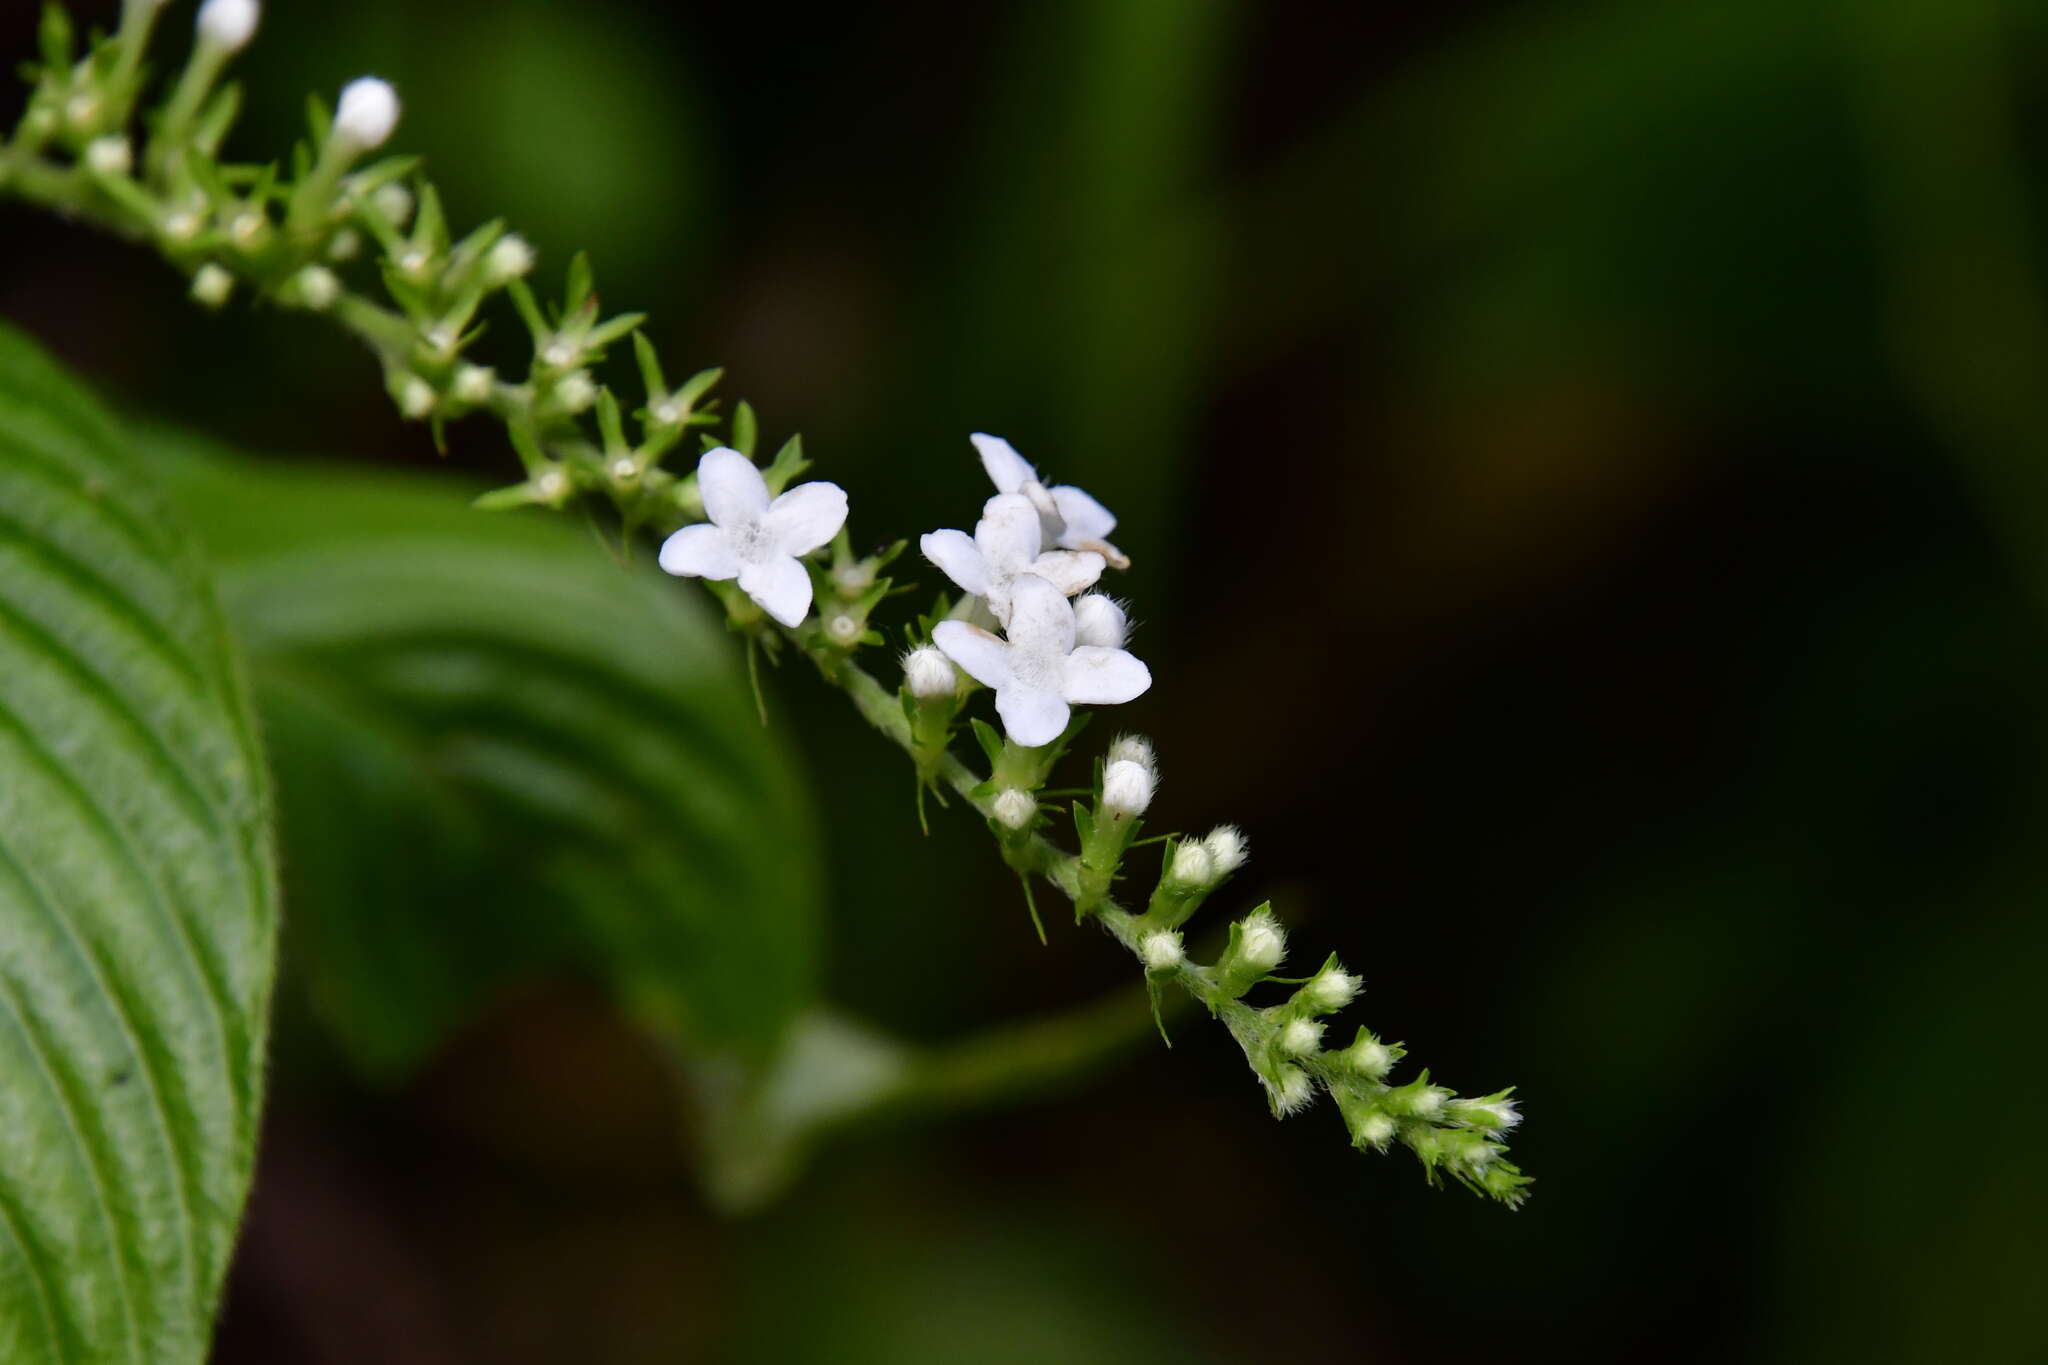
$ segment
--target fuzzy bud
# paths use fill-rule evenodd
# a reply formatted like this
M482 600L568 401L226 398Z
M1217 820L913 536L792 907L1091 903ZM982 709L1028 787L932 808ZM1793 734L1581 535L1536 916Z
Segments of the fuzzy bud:
M1177 931L1157 930L1145 935L1139 942L1139 954L1148 972L1166 972L1178 967L1184 960L1183 938Z
M1298 1068L1288 1067L1277 1086L1270 1087L1272 1105L1277 1115L1286 1116L1298 1112L1309 1105L1314 1096L1313 1084L1307 1074Z
M200 43L223 53L237 52L247 45L255 33L260 15L260 7L256 0L205 0L197 13L196 28Z
M1424 1079L1418 1079L1408 1084L1391 1090L1383 1097L1383 1102L1392 1112L1434 1122L1443 1117L1445 1102L1452 1092L1445 1088L1431 1085Z
M1150 742L1141 736L1123 734L1113 741L1106 755L1106 761L1111 764L1122 761L1135 763L1150 772L1156 781L1158 773L1156 756Z
M1169 880L1184 887L1200 887L1208 885L1214 878L1214 866L1212 858L1204 844L1192 841L1178 845L1169 869Z
M376 148L388 139L398 121L400 106L395 90L388 82L376 77L363 77L350 82L341 92L333 125L333 137L350 151L359 152Z
M1488 1133L1498 1133L1511 1129L1520 1123L1521 1119L1516 1101L1503 1094L1473 1099L1456 1099L1447 1102L1444 1107L1445 1117Z
M562 378L555 387L555 397L565 410L572 413L581 412L590 407L597 397L596 385L587 372L578 370Z
M952 697L957 692L957 677L953 665L940 650L931 646L922 646L905 655L903 665L906 681L912 697L922 701L933 701Z
M370 203L374 210L394 227L403 227L411 217L415 207L414 196L405 185L391 181L381 186L372 193Z
M127 137L119 134L109 134L93 140L85 149L85 162L89 170L96 174L109 176L124 175L133 167L133 148Z
M334 232L327 245L326 254L329 260L340 262L351 260L360 253L362 242L361 235L352 228L344 227Z
M1269 911L1259 910L1241 922L1239 953L1244 964L1269 973L1285 959L1285 932Z
M492 368L466 363L456 371L451 387L451 393L459 401L473 405L480 405L488 402L493 393L495 380Z
M1299 994L1303 1002L1318 1013L1333 1013L1342 1009L1354 999L1360 988L1359 979L1333 964L1324 968L1302 988Z
M559 468L549 468L532 478L531 485L535 496L545 503L554 503L567 496L571 489L571 484L566 474Z
M510 234L499 239L486 254L484 264L486 278L494 286L525 276L535 265L535 252L527 241L516 234Z
M1079 598L1074 604L1075 622L1075 637L1077 645L1122 648L1129 630L1125 612L1113 599L1098 593L1090 593Z
M398 402L404 417L414 420L421 420L432 414L437 404L437 396L432 386L419 376L408 376L399 387Z
M1029 792L1016 788L1007 788L998 794L993 803L993 815L998 824L1011 831L1021 831L1029 826L1037 810L1037 802Z
M340 292L340 283L334 272L320 265L308 265L297 272L292 278L293 289L299 302L307 308L317 311L324 311L334 303Z
M1359 1144L1372 1146L1383 1151L1396 1132L1395 1120L1383 1113L1373 1112L1363 1117L1357 1125L1354 1136Z
M1305 1056L1315 1051L1319 1046L1324 1029L1322 1023L1304 1018L1297 1018L1287 1023L1281 1030L1279 1044L1283 1051L1293 1056Z
M231 274L216 263L207 262L192 277L191 295L198 302L210 308L218 308L224 305L232 292L234 280Z
M1220 878L1229 875L1245 862L1247 855L1246 843L1240 831L1234 826L1225 825L1217 828L1205 839L1204 845L1213 864L1215 877Z
M1396 1048L1384 1043L1368 1032L1361 1030L1358 1039L1341 1054L1344 1063L1361 1076L1375 1082L1381 1081L1391 1069L1400 1054Z
M1116 818L1127 818L1143 814L1153 799L1155 788L1154 774L1150 769L1128 759L1118 759L1108 764L1104 772L1102 800L1105 811Z

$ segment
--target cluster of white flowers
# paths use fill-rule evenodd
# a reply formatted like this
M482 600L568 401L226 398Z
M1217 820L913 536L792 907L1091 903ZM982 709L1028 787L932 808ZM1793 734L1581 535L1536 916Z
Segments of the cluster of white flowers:
M1006 440L977 433L971 438L998 493L987 501L973 535L950 529L928 533L919 542L926 557L968 595L963 608L980 602L1002 632L1000 636L960 616L938 623L932 640L963 672L996 691L996 706L1010 741L1027 748L1048 745L1066 730L1074 704L1116 704L1132 700L1150 687L1150 672L1142 662L1122 648L1128 628L1124 610L1106 596L1092 593L1070 602L1097 582L1106 566L1127 567L1128 559L1106 540L1116 518L1088 493L1070 486L1048 487Z

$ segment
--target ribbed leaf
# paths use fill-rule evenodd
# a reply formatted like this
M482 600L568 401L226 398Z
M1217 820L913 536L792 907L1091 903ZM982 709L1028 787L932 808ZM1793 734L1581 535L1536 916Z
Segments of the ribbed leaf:
M193 548L130 460L115 427L77 387L17 334L0 327L0 1361L198 1363L205 1355L215 1304L249 1182L277 928L265 778L232 648Z
M292 964L302 968L316 1011L372 1074L400 1075L507 983L577 971L610 984L662 1036L693 1050L762 1054L811 995L815 974L817 904L812 833L800 791L754 712L733 644L690 588L641 565L622 570L584 527L559 517L472 511L473 489L447 478L257 464L165 439L164 474L220 564L224 601L248 652L278 785Z

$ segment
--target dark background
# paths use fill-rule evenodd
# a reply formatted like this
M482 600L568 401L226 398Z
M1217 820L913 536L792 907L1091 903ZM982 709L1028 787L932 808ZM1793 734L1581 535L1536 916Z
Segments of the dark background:
M2039 1360L2043 1349L2040 1007L2048 802L2048 11L2018 0L1410 5L1104 0L880 6L365 1L274 7L248 57L241 156L281 153L305 95L374 69L405 95L399 145L425 152L459 225L502 213L540 245L547 277L587 246L609 305L642 309L672 367L722 362L775 441L795 429L874 538L960 523L986 491L964 434L989 429L1117 509L1153 692L1118 717L1161 745L1160 827L1241 822L1255 857L1228 910L1271 893L1309 955L1334 948L1368 980L1361 1018L1467 1093L1517 1083L1529 1117L1515 1153L1540 1182L1519 1214L1424 1186L1412 1160L1354 1155L1327 1109L1275 1126L1222 1031L1200 1023L1045 1102L837 1146L767 1215L725 1222L695 1195L661 1066L595 994L568 982L510 997L395 1094L292 1066L288 1017L253 1213L222 1322L222 1362L1433 1360ZM919 840L900 763L794 669L772 695L802 743L829 839L835 998L912 1036L940 1038L1126 985L1130 968L1093 935L1059 927L1040 950L990 845L956 812ZM207 317L153 258L6 208L0 308L123 403L256 450L430 466L430 442L392 416L367 357L307 319L237 307ZM478 423L454 434L454 464L505 473L502 438ZM2 3L0 56L28 55L32 7Z

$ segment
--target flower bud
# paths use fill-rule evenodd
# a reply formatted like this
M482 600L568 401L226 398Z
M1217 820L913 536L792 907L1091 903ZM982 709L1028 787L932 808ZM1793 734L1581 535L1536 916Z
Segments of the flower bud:
M361 250L362 238L353 228L343 227L334 232L329 241L326 252L328 259L339 262L353 259Z
M322 312L334 303L340 292L340 282L331 270L319 265L308 265L297 272L292 278L293 287L299 302L309 309Z
M400 386L398 397L400 409L404 416L413 420L421 420L432 414L437 404L437 396L431 385L418 376L408 376Z
M1120 735L1113 741L1106 755L1106 761L1111 764L1121 761L1136 763L1151 773L1156 782L1158 771L1155 753L1150 743L1143 736L1129 735Z
M1077 645L1122 648L1127 635L1127 620L1125 612L1113 599L1098 593L1090 593L1079 598L1074 604L1075 622L1075 637Z
M1139 942L1139 955L1148 972L1166 972L1178 967L1184 960L1183 937L1176 931L1158 930L1145 935Z
M525 239L515 234L509 234L497 241L486 254L484 265L486 278L493 285L502 284L526 275L535 265L535 252Z
M200 43L224 53L233 53L245 47L254 35L260 15L260 7L256 0L205 0L197 13L196 28Z
M1353 1071L1368 1080L1378 1082L1382 1080L1402 1054L1398 1045L1387 1045L1362 1028L1355 1042L1340 1055L1341 1060Z
M1431 1085L1422 1077L1386 1093L1382 1101L1391 1112L1426 1120L1434 1120L1442 1118L1445 1100L1452 1094L1448 1089Z
M1105 811L1114 817L1127 818L1143 814L1154 796L1155 780L1151 770L1129 759L1119 759L1108 764L1104 772L1102 800Z
M1306 1006L1318 1013L1334 1013L1349 1004L1359 991L1360 980L1333 963L1326 966L1300 990L1299 997Z
M1247 856L1246 843L1240 831L1234 826L1224 825L1217 828L1203 841L1212 862L1216 879L1227 876L1243 864Z
M1396 1132L1396 1124L1393 1118L1382 1112L1375 1111L1365 1115L1359 1120L1353 1138L1361 1145L1369 1145L1383 1151Z
M1169 879L1185 887L1204 887L1214 878L1214 866L1212 858L1203 843L1191 841L1177 846L1169 871Z
M824 623L825 632L833 643L843 648L848 648L857 643L862 632L861 622L851 614L842 612L833 614Z
M1504 1092L1497 1095L1471 1099L1456 1099L1448 1101L1444 1107L1445 1117L1490 1134L1495 1134L1511 1129L1520 1123L1521 1119L1516 1102Z
M133 148L126 136L119 134L109 134L93 140L85 149L85 161L89 170L100 175L125 175L133 166Z
M333 125L333 137L349 150L358 152L374 149L387 140L394 129L400 113L399 99L390 83L376 77L363 77L350 82L341 92Z
M370 202L375 211L394 227L403 227L411 217L415 206L414 198L410 190L401 183L391 182L383 185L373 192Z
M190 295L197 301L210 308L218 308L225 304L233 289L234 279L227 271L216 263L207 262L193 275Z
M1285 958L1285 932L1269 911L1261 909L1242 921L1238 953L1244 963L1263 972L1269 972L1278 966Z
M1279 1040L1280 1049L1291 1055L1304 1056L1315 1051L1320 1043L1324 1028L1320 1022L1304 1018L1297 1018L1289 1022L1282 1028Z
M957 690L957 677L952 664L941 651L931 646L922 646L905 655L903 665L906 681L912 696L919 700L929 701L953 697Z
M1314 1098L1314 1087L1308 1075L1298 1068L1289 1066L1284 1072L1278 1085L1269 1087L1273 1108L1278 1116L1290 1115L1306 1107Z
M592 405L597 395L596 385L587 372L578 370L562 378L557 384L554 391L556 400L570 413L582 412Z
M459 401L473 405L480 405L489 401L493 394L495 379L493 369L473 364L465 364L457 369L451 387L451 393Z
M1018 831L1025 829L1031 822L1036 812L1037 802L1029 792L1016 788L1007 788L997 795L993 803L994 819L1007 830Z

